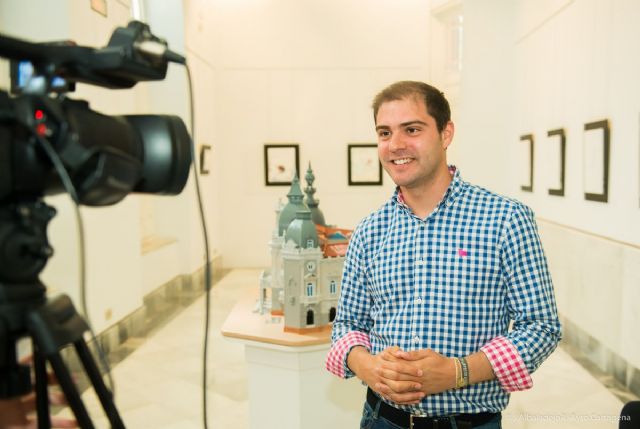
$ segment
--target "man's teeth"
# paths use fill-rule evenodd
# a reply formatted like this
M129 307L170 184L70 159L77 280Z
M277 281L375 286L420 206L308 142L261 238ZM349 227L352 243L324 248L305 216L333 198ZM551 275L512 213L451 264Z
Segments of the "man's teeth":
M412 160L409 158L402 158L404 159L399 159L391 161L396 165L402 165L410 162Z

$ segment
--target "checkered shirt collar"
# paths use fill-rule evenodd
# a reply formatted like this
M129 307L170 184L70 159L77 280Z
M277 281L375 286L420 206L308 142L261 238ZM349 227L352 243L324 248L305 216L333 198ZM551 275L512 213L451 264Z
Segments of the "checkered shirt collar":
M453 165L449 165L448 168L449 172L452 176L452 180L440 203L439 201L438 207L445 203L449 205L452 204L461 193L464 187L465 182L463 180L457 167ZM397 186L393 196L392 200L402 208L406 210L410 213L412 213L411 208L406 204L401 190L399 186Z

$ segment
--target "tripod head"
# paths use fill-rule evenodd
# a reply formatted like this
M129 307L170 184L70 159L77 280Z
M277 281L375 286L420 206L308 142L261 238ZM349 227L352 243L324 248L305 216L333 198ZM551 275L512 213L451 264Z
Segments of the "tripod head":
M56 210L40 200L36 199L0 205L0 399L26 394L32 390L31 380L29 367L17 363L16 344L19 339L27 334L27 314L31 310L45 304L45 287L38 278L47 261L53 254L53 250L49 244L47 236L47 225L56 214Z
M46 289L38 277L53 251L47 240L47 225L57 212L39 199L27 199L8 204L0 204L0 399L18 397L36 390L38 427L52 427L49 414L46 361L50 363L56 377L81 428L93 429L94 425L60 352L66 346L73 345L113 428L124 429L124 424L115 406L112 393L105 385L100 372L84 339L84 334L90 330L88 324L76 311L69 297L62 295L48 300L45 294ZM17 341L26 335L32 338L35 375L35 387L31 380L31 368L17 361Z

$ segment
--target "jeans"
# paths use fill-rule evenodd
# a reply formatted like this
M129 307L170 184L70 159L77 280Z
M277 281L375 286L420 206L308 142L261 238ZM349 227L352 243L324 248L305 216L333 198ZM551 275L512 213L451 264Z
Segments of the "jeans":
M360 425L360 429L405 429L379 416L369 404L365 402L364 406L363 415ZM501 429L501 414L497 414L492 420L480 426L477 426L473 429ZM457 429L455 419L451 418L451 429Z

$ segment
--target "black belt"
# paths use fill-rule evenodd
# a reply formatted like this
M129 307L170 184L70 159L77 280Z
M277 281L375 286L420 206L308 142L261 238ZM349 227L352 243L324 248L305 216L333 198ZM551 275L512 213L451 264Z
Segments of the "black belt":
M396 408L384 402L368 387L367 394L367 402L374 410L380 401L378 415L395 424L404 428L415 429L450 429L450 417L423 417L412 415L405 411ZM461 414L453 416L459 429L473 428L485 424L495 417L500 413L492 413L485 412L474 414Z

